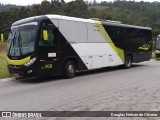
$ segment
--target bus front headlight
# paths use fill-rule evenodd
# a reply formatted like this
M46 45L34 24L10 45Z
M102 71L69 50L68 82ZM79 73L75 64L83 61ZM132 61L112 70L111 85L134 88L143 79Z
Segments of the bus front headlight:
M24 64L27 68L28 67L33 64L36 60L36 57L33 58Z

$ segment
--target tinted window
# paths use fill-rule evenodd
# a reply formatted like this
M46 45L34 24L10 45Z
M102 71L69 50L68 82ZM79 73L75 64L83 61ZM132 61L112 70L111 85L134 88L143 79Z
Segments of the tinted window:
M34 30L23 30L25 31L20 31L19 36L19 41L21 52L22 54L26 54L34 51L35 47L34 49L35 43L35 39L36 31Z
M15 26L11 28L11 32L8 39L9 39L8 50L8 54L12 56L17 56L24 55L29 53L34 52L35 48L36 33L37 25L39 23L33 22L31 23L24 24L17 26Z
M113 42L122 42L126 41L127 37L127 33L125 29L123 28L111 26L107 26L107 28L106 26L107 32Z
M140 43L145 42L145 39L141 31L140 30L136 30L132 29L134 30L129 30L129 42L136 43Z
M147 30L143 31L143 36L145 40L145 42L151 42L152 40L152 35L151 31Z
M46 41L44 41L42 37L44 36L41 36L42 41L41 39L39 42L39 46L56 46L57 45L56 38L57 34L57 30L55 29L43 29L46 30L48 33L48 40Z

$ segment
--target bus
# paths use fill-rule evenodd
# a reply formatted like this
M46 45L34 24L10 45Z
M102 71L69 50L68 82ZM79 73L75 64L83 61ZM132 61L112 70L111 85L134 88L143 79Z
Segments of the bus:
M97 69L105 67L117 66L122 65L126 68L130 68L132 65L132 63L136 63L150 60L152 51L152 32L151 28L147 27L137 26L133 25L123 24L117 21L104 20L96 18L89 19L85 19L65 16L59 15L44 15L27 18L20 20L12 24L10 33L8 39L8 46L7 59L9 71L16 77L36 77L58 75L63 75L67 78L73 78L78 71L83 71Z
M160 35L158 35L156 41L156 49L155 56L156 54L156 59L160 59Z

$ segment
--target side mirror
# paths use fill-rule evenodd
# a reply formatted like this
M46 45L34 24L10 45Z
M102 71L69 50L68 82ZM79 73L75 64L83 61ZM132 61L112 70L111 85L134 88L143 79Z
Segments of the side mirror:
M48 31L47 30L43 30L43 39L44 41L48 41Z
M4 36L2 32L1 35L1 42L4 42Z

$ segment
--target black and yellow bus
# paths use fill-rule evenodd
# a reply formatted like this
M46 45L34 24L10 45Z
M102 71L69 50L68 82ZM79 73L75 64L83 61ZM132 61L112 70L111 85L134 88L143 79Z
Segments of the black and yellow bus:
M7 57L8 67L12 74L16 76L23 76L28 77L39 76L64 75L68 78L74 77L77 71L83 71L101 68L105 67L122 65L126 68L130 68L132 65L132 63L136 63L150 60L152 51L152 32L151 28L139 26L123 24L121 22L105 20L97 19L86 19L70 17L58 15L45 15L41 16L37 16L24 19L18 21L12 24L11 28L11 32L8 38L9 43L8 48Z

